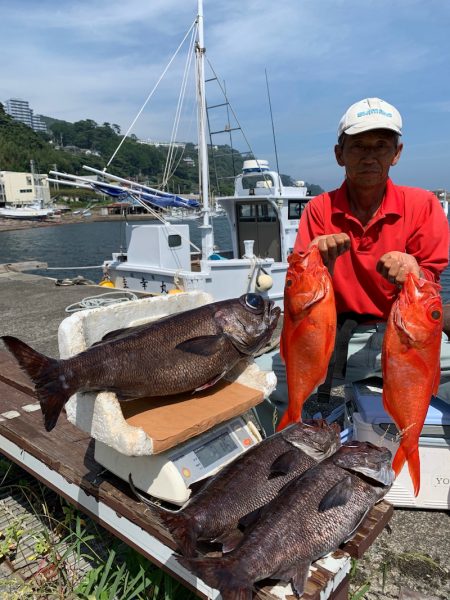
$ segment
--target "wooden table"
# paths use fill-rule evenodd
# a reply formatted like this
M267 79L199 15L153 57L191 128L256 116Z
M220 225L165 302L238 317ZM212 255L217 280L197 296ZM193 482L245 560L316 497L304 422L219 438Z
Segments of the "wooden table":
M0 452L92 518L159 567L184 584L202 598L220 598L219 593L211 588L180 565L174 558L176 546L169 532L155 519L150 510L134 497L128 484L103 469L94 459L94 440L70 423L62 413L56 427L49 433L44 430L41 412L35 397L32 384L24 373L19 369L15 360L6 352L0 352ZM346 600L348 596L350 561L351 557L359 558L367 550L390 519L394 508L389 504L381 501L371 512L348 543L332 555L332 561L322 559L314 564L303 596L304 600L316 600L328 598L335 600ZM269 600L277 598L272 587L259 588L254 598ZM334 565L338 572L330 572L330 564Z

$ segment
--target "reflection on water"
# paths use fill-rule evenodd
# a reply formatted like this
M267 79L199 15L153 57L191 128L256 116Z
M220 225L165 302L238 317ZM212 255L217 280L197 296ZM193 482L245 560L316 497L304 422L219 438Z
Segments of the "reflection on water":
M51 267L58 267L58 270L32 271L38 274L59 279L75 277L79 275L97 282L102 278L101 263L110 258L113 252L125 249L125 222L113 221L111 222L86 222L75 224L0 232L0 263L17 262L35 260L45 262ZM222 216L213 219L215 243L222 252L231 249L231 241L227 219ZM450 301L450 270L446 269L442 277L442 294L445 301ZM189 226L193 243L199 246L201 242L197 222L187 221ZM68 267L82 267L84 266L97 266L96 269L71 269Z

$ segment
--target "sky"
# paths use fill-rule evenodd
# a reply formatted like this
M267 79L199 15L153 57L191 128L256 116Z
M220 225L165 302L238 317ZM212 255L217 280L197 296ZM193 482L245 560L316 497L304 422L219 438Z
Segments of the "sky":
M291 177L331 189L340 185L344 172L336 164L333 151L339 119L351 104L365 97L379 97L396 106L403 118L404 148L400 163L390 171L395 183L434 189L450 189L450 6L449 0L245 0L204 0L204 28L208 78L212 76L210 64L222 87L226 89L232 112L227 116L225 107L208 110L213 131L240 125L242 131L232 131L232 146L243 152L250 149L259 159L265 159ZM84 119L118 124L124 134L142 110L131 130L138 138L165 141L170 140L187 53L178 52L160 85L142 109L153 88L195 20L198 0L0 0L0 102L12 97L28 100L35 113L73 122ZM195 141L196 134L193 84L186 85L187 102L175 138L180 141ZM205 86L209 105L222 103L217 82L211 81ZM213 144L230 143L229 135L213 135Z

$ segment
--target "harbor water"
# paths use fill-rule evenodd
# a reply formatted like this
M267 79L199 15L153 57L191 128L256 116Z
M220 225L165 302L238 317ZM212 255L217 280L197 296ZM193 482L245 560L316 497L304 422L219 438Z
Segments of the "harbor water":
M70 279L80 276L98 283L102 277L102 262L111 258L113 252L126 251L125 221L86 221L81 223L7 231L0 232L0 264L30 261L38 261L48 263L49 270L33 270L32 273L58 279ZM220 251L231 250L231 240L228 223L225 215L212 218L215 244ZM201 246L200 232L198 228L199 222L190 220L179 222L189 224L191 241L197 246Z
M80 276L98 283L102 277L102 262L112 257L113 252L125 249L125 221L87 221L82 223L6 231L0 232L0 264L29 261L47 262L49 269L32 271L33 273L57 279L70 279ZM215 244L219 251L231 250L231 240L228 222L225 216L220 216L213 219ZM450 271L448 267L441 278L443 300L450 303ZM190 228L192 242L198 246L201 244L197 221L186 221Z

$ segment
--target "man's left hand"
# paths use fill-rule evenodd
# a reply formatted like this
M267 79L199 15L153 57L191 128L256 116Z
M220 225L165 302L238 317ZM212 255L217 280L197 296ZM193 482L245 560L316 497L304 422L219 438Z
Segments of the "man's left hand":
M378 262L376 269L384 278L393 284L401 285L405 282L407 273L412 273L419 277L421 277L420 268L415 258L411 255L397 251L392 251L382 255Z

